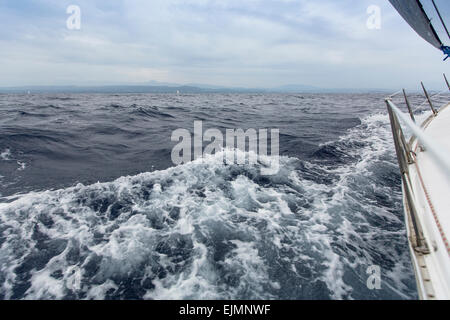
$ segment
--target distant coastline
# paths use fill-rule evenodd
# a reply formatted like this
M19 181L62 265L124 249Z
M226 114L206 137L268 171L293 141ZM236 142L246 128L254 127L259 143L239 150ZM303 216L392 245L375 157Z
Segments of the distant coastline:
M393 91L389 89L333 89L319 88L307 86L295 85L289 85L272 88L255 88L217 87L213 86L173 85L99 85L97 86L27 86L5 87L0 87L0 93L6 94L47 93L116 93L120 94L133 93L178 93L182 94L189 93L385 93L389 93Z

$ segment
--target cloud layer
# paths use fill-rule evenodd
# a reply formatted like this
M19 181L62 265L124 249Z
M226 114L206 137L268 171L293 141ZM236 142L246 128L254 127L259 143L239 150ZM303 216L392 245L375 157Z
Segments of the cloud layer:
M134 0L72 0L68 1L52 0L0 0L0 86L132 83L154 80L182 83L206 83L220 85L254 87L272 87L293 83L330 88L384 88L415 87L420 79L435 87L442 87L441 72L450 73L449 62L442 62L442 54L417 36L385 0L338 1L330 0ZM73 3L81 8L81 30L66 29L67 7ZM381 30L369 30L366 25L368 7L374 4L381 8ZM445 12L450 6L445 0L437 0Z

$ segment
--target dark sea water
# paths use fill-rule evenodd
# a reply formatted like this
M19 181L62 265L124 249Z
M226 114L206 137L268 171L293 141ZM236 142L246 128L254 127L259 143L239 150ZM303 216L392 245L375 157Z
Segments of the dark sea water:
M383 94L161 94L145 95L78 94L32 95L0 95L0 299L365 299L409 299L417 297L403 219L400 179ZM172 131L178 128L192 129L195 120L203 120L203 128L280 129L280 171L271 177L259 174L260 164L224 165L221 154L174 167L169 156L175 143L170 141ZM381 290L370 290L367 286L367 267L377 264L381 269ZM422 96L410 96L416 107L424 100Z

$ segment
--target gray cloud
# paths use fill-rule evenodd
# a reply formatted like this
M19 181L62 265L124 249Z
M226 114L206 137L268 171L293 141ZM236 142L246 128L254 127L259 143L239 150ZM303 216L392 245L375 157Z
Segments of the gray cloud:
M391 7L387 1L379 0L364 1L334 0L311 1L299 0L183 0L86 1L27 0L23 1L0 1L0 54L0 86L33 85L97 84L139 82L154 80L182 83L200 82L221 85L256 87L260 86L269 87L293 83L332 88L384 88L415 87L420 80L426 81L430 86L441 87L441 73L449 70L448 63L442 62L442 54L430 46L413 32ZM78 4L82 11L82 28L78 31L66 30L65 23L67 18L66 9L69 4ZM366 28L367 8L370 4L380 5L382 12L382 29L370 30Z

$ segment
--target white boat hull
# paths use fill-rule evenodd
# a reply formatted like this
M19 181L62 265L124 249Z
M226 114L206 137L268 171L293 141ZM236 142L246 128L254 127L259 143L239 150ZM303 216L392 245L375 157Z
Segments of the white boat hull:
M419 235L424 243L423 247L417 247L416 236L410 205L405 193L403 198L409 243L416 276L418 289L420 298L425 300L434 299L450 299L450 253L447 235L450 235L450 182L447 175L441 170L427 150L423 148L418 140L413 137L409 143L410 149L414 154L414 163L408 164L409 187L412 192L412 197L419 226ZM447 153L448 149L450 156L450 104L440 110L436 116L432 115L421 126L429 137ZM407 187L403 181L403 191Z

